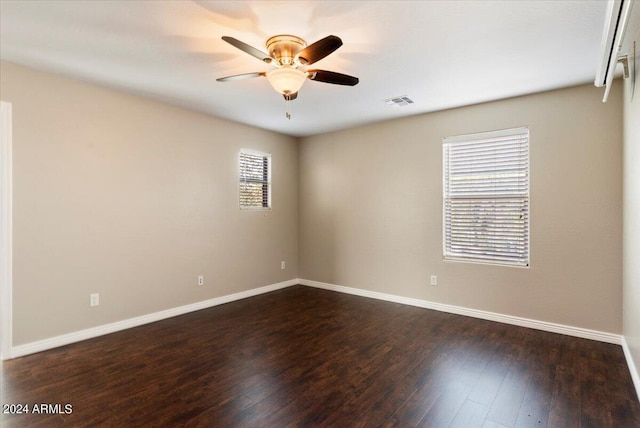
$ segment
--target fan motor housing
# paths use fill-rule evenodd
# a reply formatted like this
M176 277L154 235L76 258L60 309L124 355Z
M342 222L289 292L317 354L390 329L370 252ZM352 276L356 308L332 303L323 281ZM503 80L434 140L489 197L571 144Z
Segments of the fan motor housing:
M307 46L306 42L301 38L291 35L277 35L270 38L266 41L266 46L269 54L279 66L295 66L295 56L303 49Z

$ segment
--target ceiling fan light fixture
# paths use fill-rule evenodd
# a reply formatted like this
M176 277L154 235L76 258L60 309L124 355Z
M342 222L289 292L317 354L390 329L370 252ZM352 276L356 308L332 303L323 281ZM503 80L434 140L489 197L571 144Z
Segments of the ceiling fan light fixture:
M298 92L306 80L338 85L351 86L357 85L360 80L356 77L325 70L302 70L297 67L306 66L321 60L342 46L342 40L334 35L330 35L307 46L305 40L292 35L277 35L268 39L266 43L268 54L233 37L223 36L222 40L230 44L236 48L258 59L275 67L269 71L255 72L223 77L216 79L219 83L247 79L257 77L265 77L276 91L283 95L288 105L298 97ZM292 117L288 111L287 118Z
M298 69L287 67L277 68L268 71L266 74L267 79L276 91L284 95L297 93L303 84L307 77L306 73Z

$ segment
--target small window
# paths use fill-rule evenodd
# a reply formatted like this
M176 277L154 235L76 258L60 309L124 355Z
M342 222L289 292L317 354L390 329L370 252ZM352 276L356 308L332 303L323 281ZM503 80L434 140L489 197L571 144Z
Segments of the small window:
M260 152L255 150L241 149L239 159L240 179L239 188L240 209L250 209L265 210L271 208L271 154Z
M529 128L514 129L453 137L443 139L443 246L444 260L468 261L529 267Z

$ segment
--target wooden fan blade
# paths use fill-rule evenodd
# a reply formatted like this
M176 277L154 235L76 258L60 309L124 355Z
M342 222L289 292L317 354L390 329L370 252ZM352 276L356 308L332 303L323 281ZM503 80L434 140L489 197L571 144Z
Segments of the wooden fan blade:
M334 72L322 70L310 70L307 72L309 75L308 79L312 80L326 83L342 85L350 86L354 86L359 83L359 79L356 77Z
M223 40L235 47L250 55L255 57L267 63L271 63L272 59L268 54L243 42L232 37L227 36L223 36L222 39Z
M266 72L254 72L252 73L248 73L230 76L215 79L219 82L223 82L241 80L258 77L262 76L266 76Z
M299 52L296 56L299 63L303 65L309 65L314 63L329 55L337 49L343 44L341 39L335 35L330 35L308 46Z

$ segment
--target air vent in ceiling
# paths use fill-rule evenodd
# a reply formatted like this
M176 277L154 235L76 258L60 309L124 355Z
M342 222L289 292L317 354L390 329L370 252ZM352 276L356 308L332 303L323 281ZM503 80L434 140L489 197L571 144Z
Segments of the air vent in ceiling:
M383 100L387 105L389 105L393 107L400 107L409 105L414 103L415 102L408 97L409 96L404 95L402 96L398 96Z

